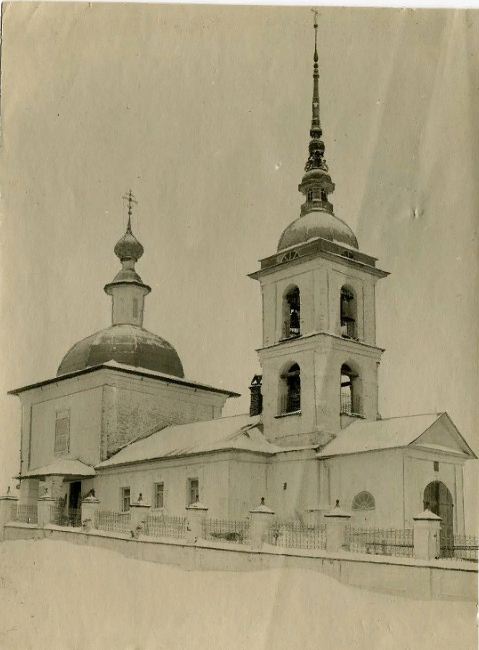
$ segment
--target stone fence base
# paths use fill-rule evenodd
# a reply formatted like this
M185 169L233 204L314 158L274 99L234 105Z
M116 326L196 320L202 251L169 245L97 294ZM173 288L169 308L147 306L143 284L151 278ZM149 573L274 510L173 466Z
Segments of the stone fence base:
M194 543L188 540L173 540L169 541L142 537L134 539L125 535L94 530L89 531L48 526L42 529L29 524L7 523L4 529L4 540L29 539L42 539L64 541L111 550L131 558L179 566L187 570L219 570L246 571L276 568L300 568L330 576L344 584L384 593L391 593L413 599L428 600L458 600L475 602L477 598L477 567L451 560L428 561L411 558L369 556L339 552L276 549L264 547L260 550L218 543L209 543L204 540Z

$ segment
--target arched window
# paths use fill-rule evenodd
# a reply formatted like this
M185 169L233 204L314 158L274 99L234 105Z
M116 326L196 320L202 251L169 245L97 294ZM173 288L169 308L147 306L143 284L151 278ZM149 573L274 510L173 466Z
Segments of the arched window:
M353 290L346 286L341 287L340 306L340 313L341 335L346 338L357 339L357 303L356 296Z
M370 511L375 509L375 500L372 494L366 491L362 491L356 495L353 499L352 504L352 510Z
M284 318L283 329L283 338L292 338L300 335L300 293L299 288L295 286L287 291L283 300L283 314Z
M311 190L310 189L307 193L307 199L309 202L313 201L313 191Z
M294 362L281 377L282 382L281 403L281 413L291 413L300 411L301 407L301 387L300 368L298 364Z
M357 415L361 414L361 405L359 391L359 377L347 364L343 364L341 368L340 397L340 414Z

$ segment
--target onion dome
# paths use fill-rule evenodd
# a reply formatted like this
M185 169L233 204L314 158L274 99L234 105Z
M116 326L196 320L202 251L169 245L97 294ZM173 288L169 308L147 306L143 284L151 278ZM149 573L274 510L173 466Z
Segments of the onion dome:
M111 282L105 286L105 292L111 295L113 287L120 284L135 284L144 288L145 294L150 292L151 288L143 282L135 268L135 263L140 259L144 252L143 246L133 234L131 224L132 206L136 201L131 190L123 198L128 200L128 219L126 232L115 245L114 250L115 255L121 260L122 267Z
M142 245L133 234L131 228L131 223L129 218L127 229L124 235L117 243L114 248L114 252L121 261L132 260L136 262L140 259L144 252L144 249Z
M298 189L305 196L305 200L301 207L301 216L290 224L282 233L278 246L279 251L294 245L304 243L313 238L320 237L356 248L358 248L358 242L353 232L346 223L334 215L333 206L329 200L329 195L334 191L335 186L329 174L328 166L324 157L325 147L322 137L322 130L320 121L319 72L317 46L317 30L318 26L315 19L315 40L313 78L312 118L310 132L310 140L304 174Z
M111 361L130 366L138 367L155 371L178 377L184 377L184 373L182 363L174 347L167 341L141 327L129 324L118 324L102 330L91 335L75 344L67 353L62 360L57 372L57 376L95 366Z

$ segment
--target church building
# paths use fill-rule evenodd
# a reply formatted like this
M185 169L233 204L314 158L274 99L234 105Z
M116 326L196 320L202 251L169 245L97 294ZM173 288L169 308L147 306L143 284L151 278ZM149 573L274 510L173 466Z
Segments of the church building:
M378 370L383 350L376 343L375 284L387 277L375 258L361 250L352 229L334 214L331 196L335 188L326 163L320 120L318 54L314 49L312 116L308 157L298 189L303 197L300 214L280 235L277 247L250 276L259 283L263 304L263 340L258 352L262 373L252 379L250 413L222 418L223 405L238 394L186 378L178 352L165 340L143 328L144 303L151 290L134 268L145 250L130 228L133 198L130 192L128 226L114 250L122 266L112 281L103 288L112 300L112 325L76 343L63 357L55 377L10 391L21 401L20 503L34 503L44 487L74 510L93 487L103 510L126 511L139 494L157 511L182 516L186 506L201 499L213 518L242 518L263 498L279 518L316 522L339 500L342 509L352 512L355 525L402 528L412 526L412 517L427 507L441 517L444 534L465 533L463 471L465 461L477 458L446 412L382 419L378 412Z

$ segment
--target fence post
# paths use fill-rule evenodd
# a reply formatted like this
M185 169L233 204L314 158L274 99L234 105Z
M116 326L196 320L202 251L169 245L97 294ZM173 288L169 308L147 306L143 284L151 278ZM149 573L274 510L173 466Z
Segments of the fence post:
M346 530L351 518L350 514L342 510L339 505L339 500L337 500L335 507L323 515L326 522L326 550L335 552L343 550L345 544Z
M325 514L331 510L331 506L327 505L322 506L321 504L318 506L307 509L307 519L309 527L316 527L325 522L324 521L323 518Z
M265 505L265 500L262 496L260 505L254 509L250 510L251 519L250 532L250 538L252 549L261 549L268 529L272 522L272 517L275 513Z
M186 507L188 524L187 531L187 541L191 543L196 543L198 539L202 538L203 534L203 523L206 518L208 510L208 507L198 501Z
M131 518L130 522L131 532L133 537L138 538L142 528L142 526L148 515L151 506L143 501L142 493L139 493L137 501L130 504L130 512Z
M81 505L81 520L82 528L88 532L92 528L96 528L95 521L95 514L99 507L100 501L94 495L90 494L82 500Z
M23 505L36 505L39 495L39 479L25 478L21 479L20 486L20 503Z
M4 527L6 523L12 519L11 513L13 504L16 504L19 498L10 493L10 488L9 486L5 495L0 496L0 540L4 540Z
M48 525L51 521L51 506L55 503L55 499L51 496L47 488L44 494L38 498L37 503L37 507L38 527L43 528Z
M414 557L418 559L429 560L438 558L440 555L440 537L439 532L442 519L427 508L421 513L413 517L414 525Z

